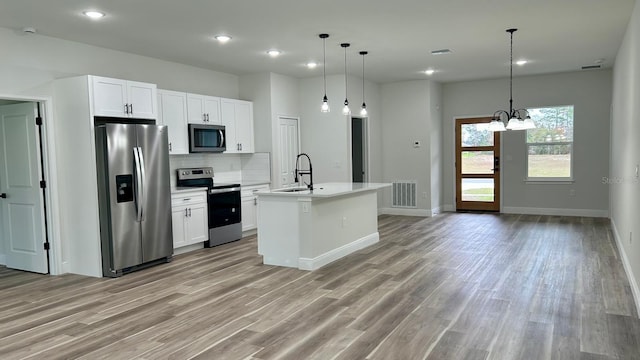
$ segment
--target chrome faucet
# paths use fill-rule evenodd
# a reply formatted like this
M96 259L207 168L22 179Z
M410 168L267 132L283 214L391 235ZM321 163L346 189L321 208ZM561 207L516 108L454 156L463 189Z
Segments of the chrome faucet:
M313 174L311 161L309 156L305 153L302 153L298 155L297 154L296 161L294 177L294 182L298 182L298 178L299 174L302 178L302 175L309 175L310 179L310 180L309 184L304 183L304 182L301 177L300 181L301 181L307 186L309 190L313 190ZM307 170L300 170L298 169L299 159L301 156L305 156L308 160L309 164L309 169Z

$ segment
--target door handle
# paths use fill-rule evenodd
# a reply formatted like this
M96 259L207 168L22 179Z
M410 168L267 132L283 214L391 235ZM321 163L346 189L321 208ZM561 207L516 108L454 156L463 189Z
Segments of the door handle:
M0 193L0 198L6 199L7 198L7 194L6 193L2 193L1 195Z
M189 215L187 216L191 217L191 208L188 209L188 213Z

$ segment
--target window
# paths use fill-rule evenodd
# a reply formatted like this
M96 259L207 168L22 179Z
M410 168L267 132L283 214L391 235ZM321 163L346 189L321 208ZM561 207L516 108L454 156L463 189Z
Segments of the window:
M557 107L549 107L528 109L531 117L536 124L536 128L527 130L526 138L527 146L527 180L538 180L547 181L551 180L562 181L572 180L573 117L574 111L573 106L561 106Z

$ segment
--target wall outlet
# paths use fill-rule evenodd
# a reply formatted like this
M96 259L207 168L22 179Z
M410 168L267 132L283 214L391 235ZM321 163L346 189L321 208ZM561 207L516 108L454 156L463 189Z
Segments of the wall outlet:
M569 192L569 196L575 196L576 194L576 193L575 189L570 189Z
M309 208L309 204L305 202L303 202L302 205L302 212L305 213L309 213L310 209Z
M342 217L342 226L343 228L346 227L347 223L347 217Z
M428 197L428 193L427 192L423 192L422 194L424 199L427 199Z

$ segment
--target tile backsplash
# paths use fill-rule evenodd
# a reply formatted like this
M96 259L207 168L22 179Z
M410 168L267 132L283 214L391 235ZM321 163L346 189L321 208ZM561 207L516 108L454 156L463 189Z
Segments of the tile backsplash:
M231 182L238 183L247 182L252 183L261 182L266 183L270 182L270 153L257 153L253 154L202 154L170 155L171 188L176 188L176 169L183 168L212 167L214 171L214 182L227 183Z

